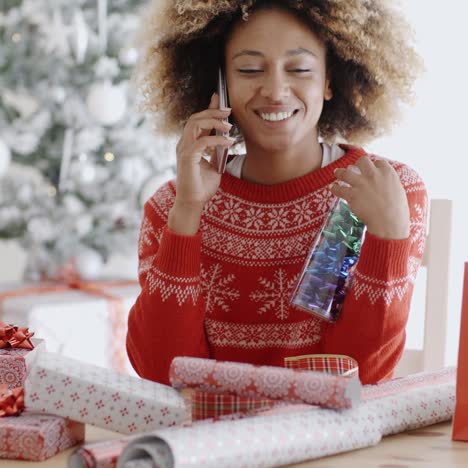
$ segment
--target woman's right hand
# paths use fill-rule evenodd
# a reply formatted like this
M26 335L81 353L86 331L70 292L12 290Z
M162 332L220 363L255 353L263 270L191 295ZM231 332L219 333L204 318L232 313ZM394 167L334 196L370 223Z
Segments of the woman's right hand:
M213 166L202 157L216 151L216 146L230 147L234 143L234 139L222 136L210 135L213 129L228 133L232 126L222 121L230 116L231 110L219 110L219 98L218 94L213 94L208 109L192 115L187 122L176 149L177 155L176 196L169 218L169 227L173 230L182 234L193 234L197 232L201 213L205 205L215 194L220 184L221 176Z

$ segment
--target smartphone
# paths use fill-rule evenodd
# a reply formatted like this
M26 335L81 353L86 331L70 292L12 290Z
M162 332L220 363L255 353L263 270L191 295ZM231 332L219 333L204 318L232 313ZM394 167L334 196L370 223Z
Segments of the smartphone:
M228 148L221 146L217 146L213 155L210 162L217 170L221 174L225 172L228 155ZM219 108L225 108L229 106L226 81L222 68L220 67L218 71L218 88L217 92L219 96ZM225 136L229 136L229 132L223 132L216 129L216 135ZM227 118L222 121L228 122Z

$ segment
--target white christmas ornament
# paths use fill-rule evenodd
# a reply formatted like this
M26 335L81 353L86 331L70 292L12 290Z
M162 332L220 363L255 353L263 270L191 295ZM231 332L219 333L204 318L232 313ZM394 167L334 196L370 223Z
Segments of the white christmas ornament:
M106 82L92 85L86 101L89 113L100 124L108 126L114 125L122 119L127 109L127 100L123 88L119 86L115 86L106 81Z
M121 64L125 66L130 67L136 64L137 60L138 60L139 54L137 49L133 47L126 47L122 49L121 49L119 53L119 60Z
M69 214L75 216L84 212L85 210L85 206L82 201L78 199L75 195L69 194L68 194L63 197L63 205L66 210L67 214Z
M84 163L80 165L79 172L79 179L81 183L87 184L91 183L95 180L96 176L96 167L89 163Z
M33 115L39 108L39 102L36 98L24 91L16 92L7 89L2 92L2 98L4 105L10 107L14 109L21 114L21 117L26 119Z
M91 215L85 214L81 214L83 215L78 216L74 223L75 225L74 227L75 231L80 238L85 236L90 233L93 227L93 219Z
M64 88L60 86L56 87L51 90L51 95L55 102L59 103L59 104L64 102L66 97L66 92Z
M55 226L52 223L50 219L44 216L32 218L29 222L27 227L30 237L37 243L42 243L46 242L51 241L56 237L57 233Z
M11 154L10 150L6 144L0 139L0 177L5 174L8 169L10 165L11 159Z
M91 249L83 249L75 256L75 263L77 272L82 279L87 280L93 280L98 279L101 274L103 267L103 261L101 256L95 250Z

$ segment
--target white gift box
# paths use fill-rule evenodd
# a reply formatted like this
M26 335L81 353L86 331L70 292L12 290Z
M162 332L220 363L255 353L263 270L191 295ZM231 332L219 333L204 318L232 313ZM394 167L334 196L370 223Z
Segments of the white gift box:
M120 349L124 360L124 368L117 369L132 375L136 375L127 357L125 342L128 314L140 292L140 286L136 283L130 286L102 287L105 292L121 299L123 312L118 329L114 329L108 299L74 289L62 291L37 293L8 298L0 303L0 320L23 327L28 327L37 337L45 340L48 351L106 368L116 368L115 356L112 351L113 346ZM12 283L0 285L0 295L7 292L40 286L50 286L50 283Z
M160 428L178 425L190 420L190 412L184 398L179 392L171 387L147 380L134 377L67 358L55 353L42 352L37 357L25 382L25 404L28 409L43 413L53 414L125 434L143 433Z

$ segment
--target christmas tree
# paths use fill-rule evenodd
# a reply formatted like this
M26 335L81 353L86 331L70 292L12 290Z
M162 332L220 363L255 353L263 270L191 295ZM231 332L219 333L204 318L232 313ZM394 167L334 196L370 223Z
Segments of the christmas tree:
M131 74L138 59L138 51L131 42L140 22L139 16L143 1L108 0L0 0L0 239L17 239L29 254L27 276L36 279L56 276L58 271L71 261L80 260L82 266L94 264L88 271L98 272L100 263L107 261L113 252L135 252L140 223L142 203L148 194L145 186L153 188L174 174L175 141L157 136L148 117L138 113L137 92L131 84Z

